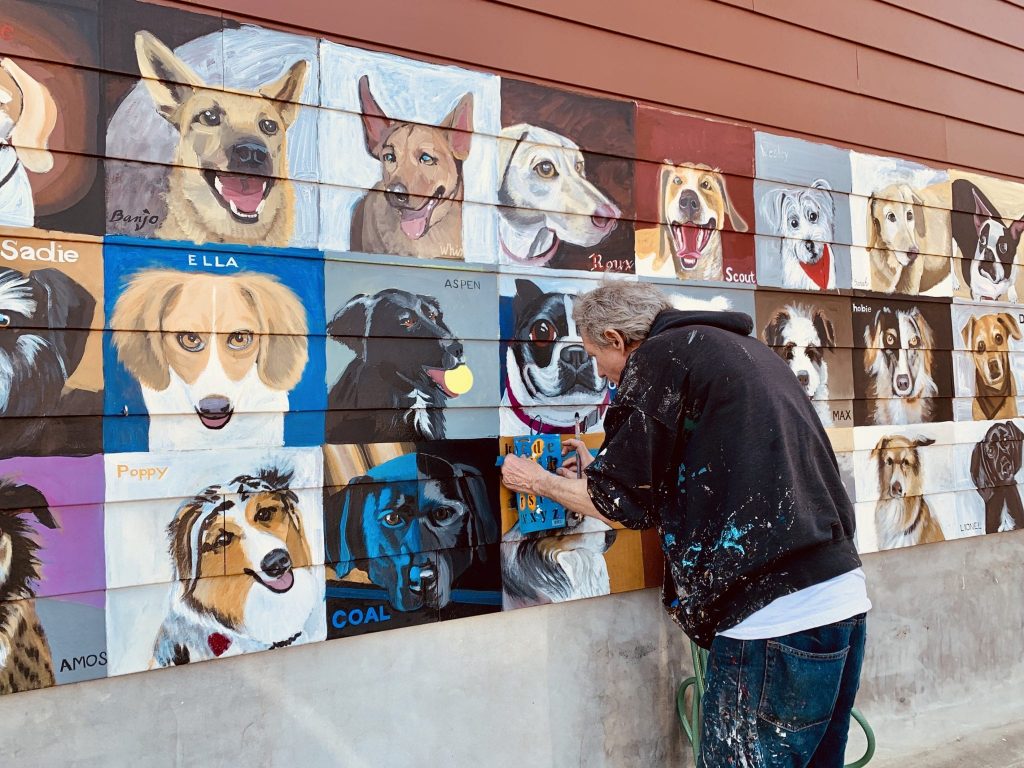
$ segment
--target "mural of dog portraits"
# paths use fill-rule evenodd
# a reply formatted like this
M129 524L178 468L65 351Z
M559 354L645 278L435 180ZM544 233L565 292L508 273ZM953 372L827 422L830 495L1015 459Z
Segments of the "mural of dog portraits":
M166 615L155 642L152 665L162 667L288 646L308 639L307 623L321 607L322 596L311 568L310 546L304 531L296 494L288 487L293 475L276 468L265 468L253 476L241 475L222 485L210 486L182 503L167 530L175 582Z
M49 91L9 58L0 58L0 226L31 227L34 223L34 205L31 187L27 172L40 174L50 172L54 159L46 147L56 123L58 110Z
M993 424L973 449L971 459L971 476L974 484L985 505L986 534L1024 528L1024 505L1021 500L1016 477L1022 466L1022 445L1024 434L1012 421Z
M110 321L119 362L138 380L150 418L149 450L171 450L233 446L281 446L284 441L284 415L289 409L288 393L299 381L307 361L307 324L305 311L297 295L272 276L242 272L227 276L150 268L134 275L117 301ZM154 423L153 415L175 415Z
M929 421L934 409L933 399L939 390L932 376L933 334L918 307L909 310L877 311L865 334L864 367L870 378L867 397L875 400L872 418L874 424L903 424Z
M381 164L381 181L357 204L352 221L352 250L372 253L384 253L425 258L438 257L461 258L462 240L462 200L463 188L462 165L470 154L473 119L473 95L466 93L437 126L390 119L373 97L368 77L364 75L359 80L359 97L367 152Z
M304 87L309 66L305 60L296 61L279 79L244 94L211 88L185 63L148 31L136 33L136 54L144 82L158 110L179 135L166 195L168 215L155 233L158 238L198 242L240 242L282 247L289 244L293 229L294 191L288 177L286 135L300 108L296 102Z
M941 527L932 514L923 494L924 481L919 448L933 444L935 439L927 438L914 439L901 435L891 435L881 438L872 451L871 459L876 464L880 495L875 510L875 524L879 549L889 549L945 540Z
M1016 387L1010 359L1010 339L1021 340L1022 334L1016 319L1009 313L1002 312L970 317L962 330L963 340L970 353L975 372L975 392L972 409L974 420L991 420L1017 416Z
M869 199L868 210L869 253L871 268L872 291L915 295L934 286L944 278L949 268L946 256L921 255L921 246L926 235L926 222L923 199L907 183L898 183L875 191Z
M769 234L779 237L782 262L783 287L804 290L830 290L836 288L836 270L831 244L835 236L835 204L830 184L825 179L816 179L808 188L775 188L768 191L762 198L760 203L762 214L770 226Z
M513 305L514 341L508 345L506 356L507 375L502 405L509 406L524 426L548 433L573 433L576 412L588 429L599 426L610 398L608 381L598 375L595 361L586 352L572 316L573 296L560 292L544 292L531 280L517 279ZM549 406L568 406L554 409Z
M41 525L54 529L58 526L42 493L31 486L0 479L0 695L55 685L50 646L35 610L35 584L39 579L38 543L32 537L32 529L23 517L33 515Z
M604 523L592 517L585 517L575 527L568 527L561 532L539 531L522 536L516 524L502 538L502 559L503 609L510 609L598 596L610 593L610 580L604 555L615 541L616 532Z
M392 608L405 612L426 608L441 609L451 601L453 583L475 562L488 559L485 545L497 541L498 525L488 500L486 484L477 469L424 453L408 453L379 465L353 480L327 501L325 531L328 559L337 562L336 571L341 578L354 568L366 569L370 582L385 589Z
M765 327L761 339L786 361L811 401L823 425L829 427L833 425L828 384L828 365L824 358L825 352L836 349L836 336L833 324L824 311L801 304L791 304L780 309Z
M499 240L503 256L516 263L543 266L551 260L562 241L584 247L595 247L615 230L621 212L608 197L586 178L583 155L578 146L568 138L543 128L526 124L518 124L502 129L499 144L499 166L503 169L499 192Z
M675 165L666 160L659 170L659 210L658 245L651 262L652 274L669 276L674 275L680 279L723 280L723 259L721 235L727 216L733 231L748 232L748 224L738 213L728 193L726 178L720 171L705 164Z
M0 267L0 417L3 421L0 455L33 455L65 451L72 447L60 429L55 429L57 419L45 418L76 411L80 414L91 410L81 402L89 395L83 392L65 392L65 385L83 359L88 333L95 309L95 298L84 288L58 269L46 268L26 274L12 268ZM75 446L75 451L89 446Z
M957 179L952 182L952 236L962 256L962 274L974 300L1017 301L1016 281L1017 277L1016 253L1024 227L1024 217L1007 224L996 209L980 189L968 180Z
M471 390L473 376L465 361L463 345L446 324L438 299L397 289L386 289L372 296L357 295L341 308L328 326L328 334L357 354L330 391L327 433L330 442L379 442L440 439L445 436L444 409L449 399Z

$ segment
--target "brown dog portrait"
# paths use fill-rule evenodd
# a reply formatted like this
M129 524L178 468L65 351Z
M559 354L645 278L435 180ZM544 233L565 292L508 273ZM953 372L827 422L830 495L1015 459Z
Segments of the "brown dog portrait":
M878 549L883 550L945 540L941 527L932 514L924 495L924 475L919 448L935 443L933 438L912 438L899 434L882 437L871 452L871 458L877 469L879 496L875 511L875 521Z
M973 416L975 420L988 420L1014 417L1018 415L1016 400L1016 387L1010 361L1010 339L1021 340L1022 334L1016 319L1009 313L1001 312L970 318L962 330L963 340L970 353L975 370L975 395L973 403Z
M463 185L462 166L471 150L473 118L473 94L464 94L439 125L424 125L390 118L373 97L368 76L364 75L359 80L359 97L367 152L381 164L381 181L357 204L352 221L352 249L369 253L384 253L424 258L439 257L462 258L462 205Z
M168 214L156 232L156 237L197 242L226 242L255 243L275 247L287 246L292 236L295 198L288 172L286 132L298 115L298 100L305 86L309 65L305 60L296 61L282 76L252 92L239 93L209 88L196 72L149 32L141 31L136 34L136 50L140 72L158 111L176 130L179 137L166 195Z
M924 202L920 195L906 183L898 183L875 191L868 203L869 250L873 290L889 293L916 295L937 285L949 272L948 258L921 253L927 230Z
M729 195L726 178L719 170L702 163L698 164L674 165L668 162L661 165L659 176L659 241L652 265L655 273L671 269L679 279L723 280L723 264L721 235L727 216L733 231L748 232L748 224L737 211Z

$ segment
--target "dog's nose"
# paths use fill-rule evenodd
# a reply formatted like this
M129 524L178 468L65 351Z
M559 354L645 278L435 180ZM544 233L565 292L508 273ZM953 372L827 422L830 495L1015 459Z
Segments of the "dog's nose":
M386 189L389 198L402 206L407 206L409 203L409 195L407 187L401 183L394 183L389 185Z
M291 568L292 564L289 553L283 549L275 549L268 553L263 559L261 563L261 569L270 577L275 579L285 574Z
M897 389L904 391L908 390L910 387L910 376L905 374L897 375L895 381Z
M614 228L617 219L620 213L616 208L608 204L600 204L597 208L591 218L595 227L602 230Z
M200 400L198 404L198 409L202 415L217 416L221 416L231 412L231 404L229 399L221 395L211 395Z
M575 370L580 368L589 361L589 357L582 346L573 345L565 348L561 351L560 356L561 361Z
M907 250L907 257L909 262L913 262L919 254L919 249L916 245Z
M253 142L242 142L233 146L231 151L233 163L233 167L240 169L261 169L269 166L269 153L265 145Z
M445 351L452 356L456 358L462 358L464 351L463 345L458 341L451 341L444 346Z
M999 376L1001 372L999 363L1000 362L996 359L989 361L989 368L990 376L994 378Z
M800 385L806 387L809 382L809 374L806 370L801 370L796 372L796 376L798 381Z
M902 496L903 492L903 488L902 484L898 481L893 481L891 485L891 492L893 496L898 497Z
M429 562L421 566L414 565L410 567L409 574L410 590L417 593L432 584L436 581L437 575L433 565Z
M808 239L804 241L804 245L805 249L808 253L812 255L816 253L815 244L813 240Z
M700 201L696 192L692 190L688 189L683 191L680 195L678 204L680 209L684 216L691 218L695 217L700 207Z

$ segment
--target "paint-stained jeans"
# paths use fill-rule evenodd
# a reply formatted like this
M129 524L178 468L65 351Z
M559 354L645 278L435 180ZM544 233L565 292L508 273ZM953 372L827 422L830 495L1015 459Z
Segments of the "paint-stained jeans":
M718 635L713 642L708 662L707 685L703 700L701 763L704 768L842 768L852 709L859 684L866 634L865 614L847 620L769 640L737 640Z

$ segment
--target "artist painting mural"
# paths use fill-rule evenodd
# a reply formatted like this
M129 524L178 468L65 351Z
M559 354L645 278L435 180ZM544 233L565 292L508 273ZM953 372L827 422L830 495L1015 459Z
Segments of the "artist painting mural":
M680 310L747 312L757 336L787 362L827 431L856 510L861 553L1020 529L1024 392L1024 316L1020 312L1024 185L1003 179L867 154L647 105L354 47L143 0L7 1L0 39L0 692L7 693L498 611L593 597L655 585L663 574L657 543L649 535L557 513L545 499L515 498L500 486L497 466L509 450L558 466L563 440L578 429L594 451L616 389L600 376L572 317L576 298L608 278L656 282Z

